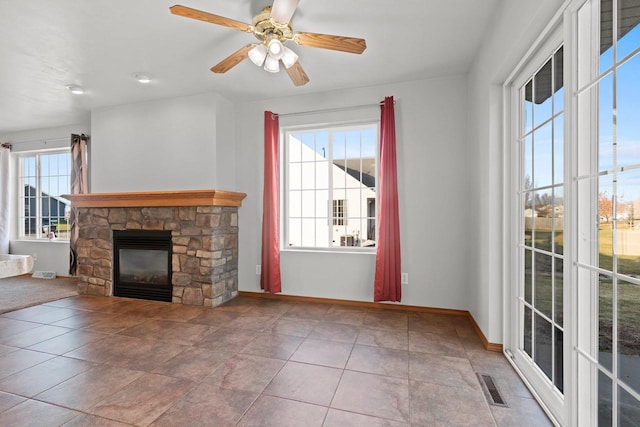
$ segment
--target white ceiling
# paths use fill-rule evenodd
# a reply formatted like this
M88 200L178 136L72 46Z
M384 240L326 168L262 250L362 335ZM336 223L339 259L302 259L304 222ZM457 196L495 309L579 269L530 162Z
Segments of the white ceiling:
M233 101L260 99L420 79L447 74L464 74L471 63L500 0L301 0L292 22L293 30L366 38L367 48L362 55L357 55L290 44L311 80L305 87L294 87L284 70L277 74L267 73L246 60L225 74L212 74L209 68L244 45L255 41L254 35L170 14L169 6L180 4L248 23L270 0L0 0L0 135L16 131L76 123L87 119L94 108L168 97L214 91ZM142 85L134 80L133 73L142 71L154 77L152 84ZM64 86L69 84L82 85L86 91L83 96L73 96Z

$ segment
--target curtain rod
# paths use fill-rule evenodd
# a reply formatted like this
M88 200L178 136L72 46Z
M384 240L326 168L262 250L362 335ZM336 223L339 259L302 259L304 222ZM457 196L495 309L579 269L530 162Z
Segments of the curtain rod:
M286 117L319 113L333 112L348 111L357 109L361 109L374 107L383 105L385 102L380 102L378 103L353 106L324 109L296 112L280 114L272 114L273 118L278 117ZM394 100L394 106L397 100Z
M12 147L13 146L9 143L1 143L0 146L2 148L8 148L10 151Z
M57 138L36 139L30 140L19 141L15 141L11 144L16 145L30 143L40 142L45 144L45 145L49 142L60 141L69 139L69 137L59 137Z

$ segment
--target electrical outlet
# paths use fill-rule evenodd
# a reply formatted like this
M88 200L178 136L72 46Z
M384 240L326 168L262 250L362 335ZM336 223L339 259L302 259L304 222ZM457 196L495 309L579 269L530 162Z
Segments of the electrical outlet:
M33 253L32 256L33 260L36 261L37 259L37 253Z
M256 265L256 275L261 275L261 265Z
M408 284L409 282L409 280L408 273L401 273L401 284Z

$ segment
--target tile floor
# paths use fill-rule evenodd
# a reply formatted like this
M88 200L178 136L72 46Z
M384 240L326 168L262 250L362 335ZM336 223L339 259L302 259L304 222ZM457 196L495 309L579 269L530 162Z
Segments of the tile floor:
M545 426L551 424L502 354L486 351L465 317L358 308L350 306L239 297L223 307L214 309L118 298L76 296L0 315L0 426L275 426L279 427L408 426L470 425L475 426ZM492 375L510 407L488 406L475 372Z

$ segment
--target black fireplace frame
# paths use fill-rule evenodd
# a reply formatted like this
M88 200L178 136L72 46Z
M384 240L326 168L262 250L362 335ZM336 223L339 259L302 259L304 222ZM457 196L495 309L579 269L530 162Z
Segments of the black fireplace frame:
M151 230L113 230L113 282L114 296L151 300L172 302L172 246L171 231ZM122 281L120 278L120 264L119 253L120 249L160 250L167 251L168 255L167 260L167 279L165 283L155 283L151 284Z

